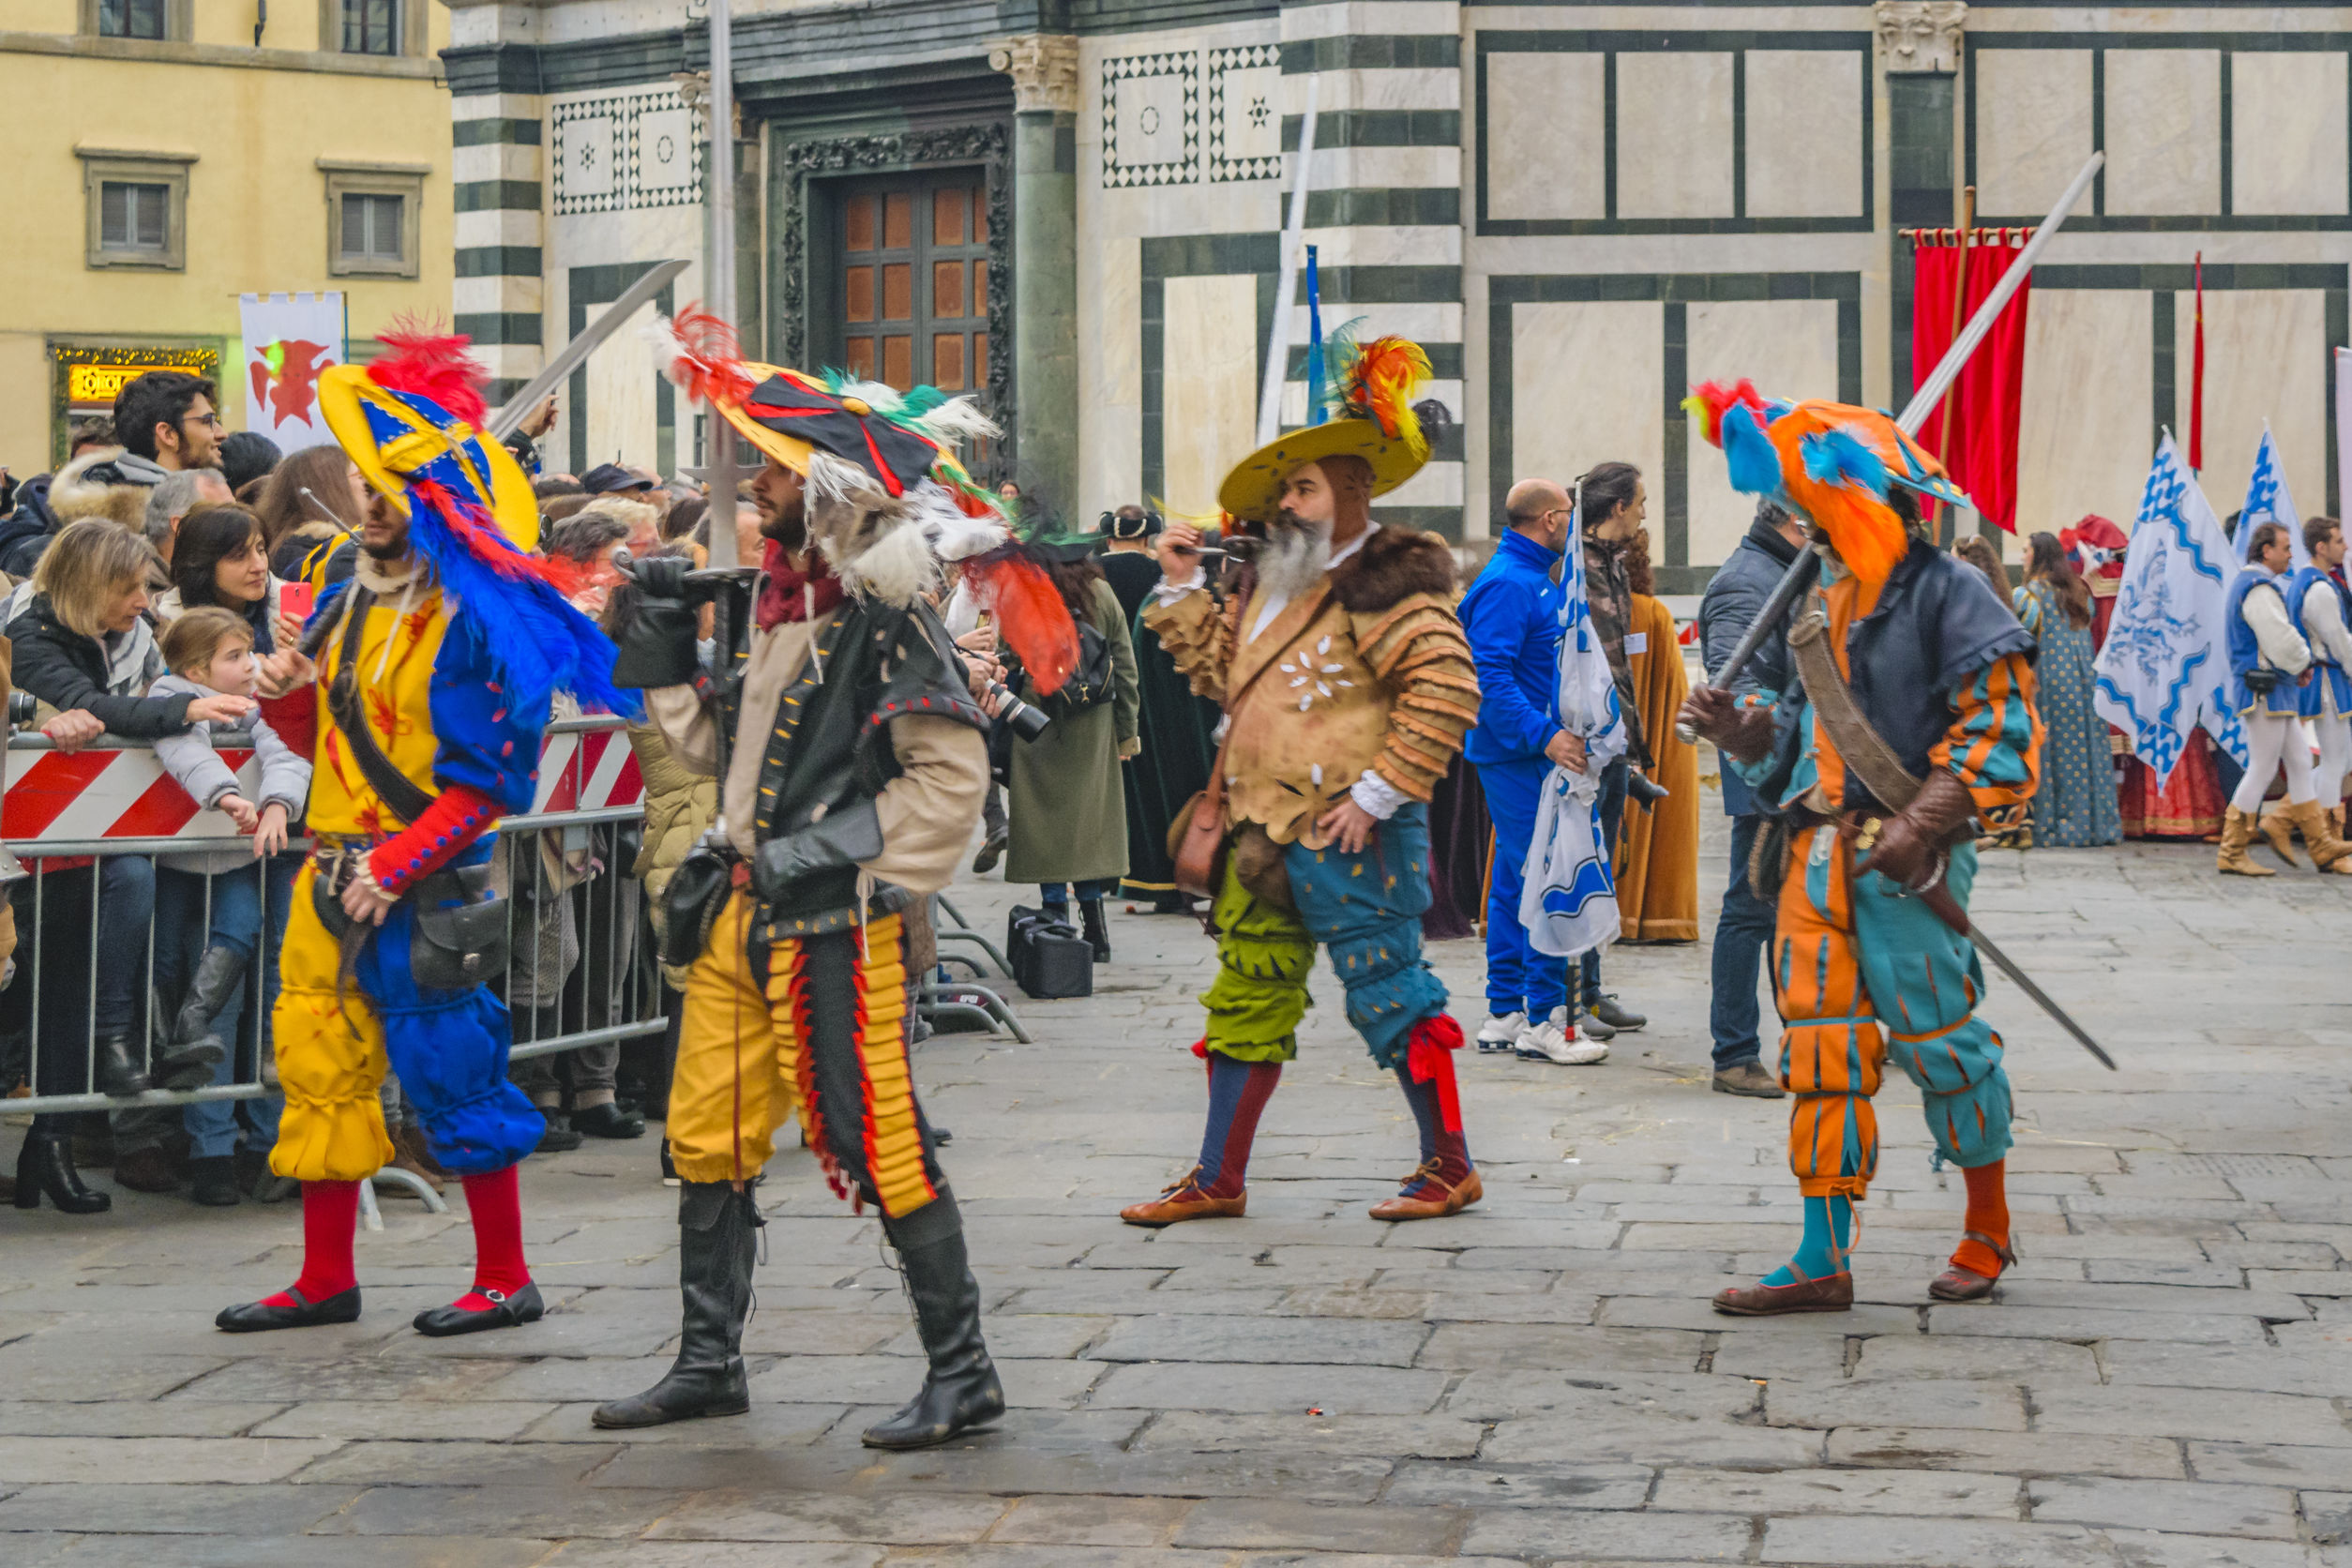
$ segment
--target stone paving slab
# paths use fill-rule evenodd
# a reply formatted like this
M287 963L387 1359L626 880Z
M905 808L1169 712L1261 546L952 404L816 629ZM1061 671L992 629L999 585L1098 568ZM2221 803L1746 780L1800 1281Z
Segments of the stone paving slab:
M876 1221L833 1199L806 1153L787 1148L761 1187L769 1252L746 1347L756 1379L750 1415L619 1435L595 1430L588 1410L660 1375L676 1338L674 1196L657 1184L650 1139L531 1161L528 1243L552 1310L534 1328L451 1342L418 1338L406 1319L461 1287L472 1246L465 1217L387 1203L385 1230L359 1238L367 1315L341 1329L230 1339L208 1328L218 1305L281 1286L299 1260L295 1212L122 1193L108 1216L0 1212L0 1563L155 1568L1483 1568L1739 1562L1825 1568L2352 1568L2352 1091L2340 1001L2310 1000L2331 947L2277 943L2280 910L2341 931L2352 889L2305 874L2254 890L2214 884L2208 850L2142 845L1984 858L1980 914L2055 981L2124 1063L2102 1073L1997 977L1986 1006L2008 1042L2020 1117L2009 1171L2024 1260L1987 1304L1931 1304L1922 1289L1952 1247L1963 1203L1957 1173L1931 1169L1915 1091L1898 1078L1880 1096L1882 1149L1848 1315L1723 1319L1706 1297L1786 1258L1801 1214L1785 1171L1786 1106L1708 1093L1703 948L1617 948L1608 984L1653 1021L1581 1070L1464 1054L1461 1094L1488 1198L1449 1221L1386 1229L1364 1214L1412 1161L1410 1119L1349 1033L1329 974L1261 1129L1248 1218L1143 1232L1111 1213L1184 1172L1199 1136L1198 993L1214 966L1197 925L1113 912L1114 959L1093 999L1017 1003L1037 1041L942 1036L915 1058L960 1199L1012 1410L999 1427L923 1455L874 1455L855 1436L912 1391L920 1354ZM1428 950L1469 1013L1480 990L1476 943ZM1022 890L968 879L952 896L987 930ZM1721 818L1708 814L1705 906L1720 889Z

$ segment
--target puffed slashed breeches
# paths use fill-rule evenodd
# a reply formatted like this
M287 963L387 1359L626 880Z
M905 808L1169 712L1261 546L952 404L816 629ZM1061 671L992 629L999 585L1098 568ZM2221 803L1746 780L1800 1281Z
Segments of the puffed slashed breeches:
M707 945L689 972L667 1127L673 1165L686 1182L725 1182L756 1176L772 1154L774 1133L785 1115L797 1113L806 1138L838 1192L852 1188L895 1220L928 1204L945 1185L913 1088L906 1033L907 996L900 916L894 914L857 927L770 944L746 942L755 900L738 889L713 926Z
M276 1055L285 1103L270 1164L275 1174L303 1181L353 1181L369 1176L393 1158L378 1096L388 1063L417 1108L435 1160L456 1174L482 1174L505 1168L528 1154L544 1134L545 1121L506 1079L511 1033L506 1007L483 986L452 991L420 988L409 972L414 904L397 905L362 950L350 981L338 989L340 946L320 920L313 904L314 865L306 863L294 881L280 962L281 986L272 1018ZM487 839L460 858L470 863L489 853Z
M1973 946L1916 897L1898 897L1895 885L1875 872L1852 873L1853 845L1831 826L1792 833L1790 859L1779 901L1774 957L1783 1018L1781 1081L1792 1097L1790 1158L1804 1195L1863 1197L1877 1164L1878 1138L1873 1100L1889 1053L1921 1091L1927 1126L1942 1157L1966 1168L2003 1159L2011 1144L2012 1100L1998 1035L1974 1013L1984 988ZM1976 866L1975 847L1963 843L1952 850L1945 882L1965 910Z
M1427 807L1411 802L1380 825L1363 851L1349 855L1334 844L1317 851L1293 842L1282 851L1296 912L1259 899L1241 883L1231 853L1213 912L1220 970L1202 998L1207 1013L1207 1049L1244 1062L1288 1062L1296 1056L1296 1030L1309 1004L1308 980L1318 942L1325 945L1345 989L1348 1016L1378 1064L1391 1070L1405 1064L1412 1025L1444 1011L1448 992L1422 957L1420 917L1429 905Z

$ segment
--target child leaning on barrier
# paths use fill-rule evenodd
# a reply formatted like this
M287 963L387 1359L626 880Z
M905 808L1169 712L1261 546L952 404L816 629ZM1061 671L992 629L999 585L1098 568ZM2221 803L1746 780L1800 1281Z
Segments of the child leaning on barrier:
M212 1039L225 1048L213 1081L234 1083L249 969L258 951L272 970L277 943L262 942L265 903L271 927L281 928L294 863L279 856L307 800L312 765L288 746L257 710L247 719L261 774L255 799L248 799L232 766L215 749L212 722L198 720L186 732L154 742L158 761L202 807L224 811L251 840L247 848L163 856L158 861L157 979L163 995L180 994L171 1036L176 1045ZM150 697L253 696L260 677L248 619L217 605L188 609L160 639L163 657L173 672L153 684ZM222 1207L238 1201L236 1105L207 1101L186 1107L192 1197L200 1203ZM275 1140L276 1101L249 1102L255 1165Z

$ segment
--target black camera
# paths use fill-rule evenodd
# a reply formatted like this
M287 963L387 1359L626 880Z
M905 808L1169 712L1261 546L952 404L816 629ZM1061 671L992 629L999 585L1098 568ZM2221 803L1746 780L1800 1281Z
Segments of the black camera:
M11 688L8 692L7 720L10 729L30 728L37 715L38 699L28 691Z
M1001 698L1003 704L997 716L999 720L1010 726L1015 733L1023 741L1033 742L1045 731L1051 722L1050 716L1040 709L1020 700L1003 683L990 682L988 689Z
M1646 807L1653 807L1659 802L1670 797L1671 792L1666 787L1658 784L1638 768L1629 768L1627 776L1627 789L1630 798L1636 804Z

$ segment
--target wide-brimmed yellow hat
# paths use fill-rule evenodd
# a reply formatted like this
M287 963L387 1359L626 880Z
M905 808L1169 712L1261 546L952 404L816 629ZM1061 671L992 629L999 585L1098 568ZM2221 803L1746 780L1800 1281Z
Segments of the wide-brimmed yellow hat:
M367 366L337 365L321 373L318 384L319 407L332 435L373 488L406 507L412 483L430 480L463 504L481 508L521 550L536 550L539 535L538 505L530 479L505 446L479 429L488 416L474 384L480 372L463 354L466 339L386 336L384 341L396 351Z
M1387 337L1366 343L1339 372L1336 400L1338 418L1289 431L1252 452L1229 474L1219 490L1219 505L1234 518L1263 523L1274 520L1286 478L1303 466L1334 456L1362 458L1372 469L1371 494L1384 494L1401 486L1426 463L1431 449L1410 403L1411 395L1431 374L1424 350L1404 338Z

